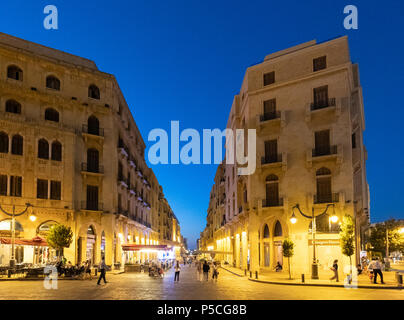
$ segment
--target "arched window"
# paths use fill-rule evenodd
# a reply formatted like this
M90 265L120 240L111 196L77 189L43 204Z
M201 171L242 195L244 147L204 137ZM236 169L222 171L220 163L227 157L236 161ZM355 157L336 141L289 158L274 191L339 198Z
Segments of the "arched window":
M322 167L316 171L316 187L317 191L315 196L314 203L329 203L333 202L332 196L331 183L331 172L328 168Z
M23 155L23 137L17 134L12 137L12 148L11 153L15 155Z
M99 135L99 120L94 116L90 116L88 119L88 133L91 134L95 135Z
M12 66L8 66L7 71L7 77L11 79L22 81L23 79L23 71L18 67L14 65L10 65Z
M52 89L56 90L60 90L60 80L56 77L52 75L51 75L46 78L46 87Z
M6 112L18 114L22 113L21 112L21 104L18 102L12 99L6 101Z
M44 139L40 139L38 142L38 158L43 159L49 159L49 143Z
M42 223L37 229L37 234L45 236L47 235L51 227L58 224L56 221L52 221L50 220Z
M282 227L279 221L276 221L274 228L274 237L281 237L282 235Z
M91 226L89 226L87 230L87 235L95 236L95 232L93 227Z
M95 99L100 99L100 91L98 87L94 85L90 85L88 89L88 97Z
M62 146L60 142L56 141L55 140L52 144L52 148L51 159L55 161L62 161Z
M279 180L277 176L273 174L271 174L266 177L266 199L263 200L263 207L271 207L280 206L281 202L279 196L279 185L278 180Z
M59 122L59 112L52 108L47 108L45 111L45 120L53 121L55 122Z
M264 239L268 239L270 236L270 234L269 229L267 224L266 223L264 229L263 233L263 237Z
M4 132L0 132L0 153L8 153L9 147L9 139L8 135Z
M99 171L99 153L97 149L92 148L87 150L87 169L89 172L93 172L98 173Z

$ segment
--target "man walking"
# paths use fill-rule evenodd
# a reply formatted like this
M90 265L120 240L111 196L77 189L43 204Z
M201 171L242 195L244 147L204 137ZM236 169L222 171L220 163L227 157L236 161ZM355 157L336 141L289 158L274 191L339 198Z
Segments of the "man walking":
M382 267L380 262L378 259L378 257L374 257L370 263L368 267L368 269L373 271L374 277L374 284L377 284L377 276L379 273L381 280L381 284L384 284L382 271L381 270Z
M99 267L100 269L100 275L98 280L97 285L100 285L101 279L103 279L105 284L107 283L105 275L106 273L106 268L105 259L103 256Z
M203 265L203 270L204 278L207 282L209 279L209 273L210 267L207 262L206 259Z
M331 269L334 273L334 275L331 279L330 277L331 282L332 280L336 280L336 282L339 282L338 271L338 260L336 260L338 259L334 260L333 265Z

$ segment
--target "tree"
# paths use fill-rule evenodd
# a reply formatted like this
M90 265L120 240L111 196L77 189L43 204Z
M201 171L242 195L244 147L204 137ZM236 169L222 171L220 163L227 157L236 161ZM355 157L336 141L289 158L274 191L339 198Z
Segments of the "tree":
M290 259L294 253L294 244L291 240L287 239L285 239L282 244L282 246L283 256L288 258L288 264L289 276L289 280L291 280L291 276Z
M65 248L69 247L72 242L73 238L73 233L70 227L67 227L63 225L59 224L54 224L50 229L48 234L46 238L47 242L50 246L58 251L59 255L59 257L63 257L63 248Z
M380 252L384 257L386 254L386 231L389 243L389 251L391 252L398 251L404 254L404 237L399 231L402 226L402 222L394 219L391 219L384 222L377 223L372 227L370 229L370 235L368 239L367 239L370 244L372 248L371 250L375 252Z
M341 249L343 254L349 257L350 263L350 273L352 279L352 255L354 254L355 250L355 227L353 218L349 215L345 215L343 218L341 226L340 235Z

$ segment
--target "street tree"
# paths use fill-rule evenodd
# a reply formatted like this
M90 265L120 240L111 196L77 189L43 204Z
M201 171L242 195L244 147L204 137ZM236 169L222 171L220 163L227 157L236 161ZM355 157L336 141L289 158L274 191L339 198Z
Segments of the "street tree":
M282 244L282 248L283 254L284 257L288 258L288 264L289 276L289 280L291 280L291 276L290 259L294 253L294 243L289 239L285 239Z
M376 223L373 227L370 228L370 234L367 240L371 246L371 251L376 252L380 252L384 256L386 256L386 246L387 248L386 238L388 238L388 246L390 252L398 251L404 254L404 235L400 232L402 227L403 227L402 222L394 219L391 219L380 223Z
M340 235L341 249L343 254L349 257L350 263L350 280L352 277L352 255L354 254L355 250L355 227L353 218L349 215L345 215L343 218L342 223L340 229Z
M63 255L63 249L69 247L72 242L73 238L73 233L70 227L65 226L61 224L54 224L50 229L46 238L48 245L57 250L59 258L64 256Z

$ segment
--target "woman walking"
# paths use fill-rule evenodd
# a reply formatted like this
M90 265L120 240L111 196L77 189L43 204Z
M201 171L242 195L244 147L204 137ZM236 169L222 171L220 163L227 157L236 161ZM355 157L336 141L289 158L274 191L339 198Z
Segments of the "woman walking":
M175 268L175 272L174 283L175 281L179 282L180 268L179 261L177 261Z
M216 281L217 283L218 277L218 273L219 275L218 269L215 263L213 263L212 280L212 281Z
M331 281L335 279L337 283L338 281L339 283L338 270L338 260L336 260L338 259L334 260L333 265L331 268L331 269L334 273L334 276L331 278L330 279Z

